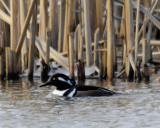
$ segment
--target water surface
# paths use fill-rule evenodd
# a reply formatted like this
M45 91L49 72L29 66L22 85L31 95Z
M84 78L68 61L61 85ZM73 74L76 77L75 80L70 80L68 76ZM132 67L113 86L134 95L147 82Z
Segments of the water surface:
M128 95L122 95L107 97L94 97L72 98L55 97L50 94L50 90L53 89L49 87L43 88L39 88L38 85L42 82L39 80L34 80L34 82L29 82L28 80L24 79L16 81L0 81L0 127L7 128L14 128L12 127L21 128L45 128L43 127L52 128L108 128L159 128L160 126L160 87L160 83L155 81L154 80L155 76L153 75L150 83L141 83L137 84L133 82L129 83L124 81L118 80L114 83L114 86L110 86L110 84L104 81L94 80L87 80L85 84L92 84L98 86L102 86L109 89L127 94Z

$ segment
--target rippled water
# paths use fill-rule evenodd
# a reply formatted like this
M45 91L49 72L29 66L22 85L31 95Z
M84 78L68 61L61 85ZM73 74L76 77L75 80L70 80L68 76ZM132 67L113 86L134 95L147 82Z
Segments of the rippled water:
M24 79L23 80L13 81L0 81L0 127L7 128L14 128L12 127L20 128L45 128L43 127L52 128L108 128L160 128L160 83L153 80L149 83L143 83L137 84L133 83L129 83L119 80L115 82L114 86L109 86L110 84L96 80L87 80L85 84L91 84L99 86L103 85L103 86L112 90L124 93L129 95L123 95L108 97L94 97L72 98L54 97L49 94L51 88L48 87L44 88L39 88L38 85L42 82L39 80L34 80L34 82L30 82Z

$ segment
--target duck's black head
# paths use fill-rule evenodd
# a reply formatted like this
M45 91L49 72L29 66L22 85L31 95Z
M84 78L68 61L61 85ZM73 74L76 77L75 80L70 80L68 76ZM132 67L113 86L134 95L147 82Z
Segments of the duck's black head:
M53 75L48 79L48 81L47 82L42 84L42 85L39 86L41 87L45 87L43 86L51 85L56 86L58 90L63 90L68 89L75 85L76 84L75 80L71 77L63 74L58 73Z

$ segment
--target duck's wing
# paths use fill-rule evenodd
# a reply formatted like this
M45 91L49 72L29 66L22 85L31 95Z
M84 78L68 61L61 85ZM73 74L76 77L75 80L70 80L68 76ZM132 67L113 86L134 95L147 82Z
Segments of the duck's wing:
M81 92L81 93L85 92L92 95L92 94L96 96L100 96L100 95L104 96L108 96L116 94L119 94L115 92L101 87L91 86L81 85L77 85L75 86L77 91L77 92Z

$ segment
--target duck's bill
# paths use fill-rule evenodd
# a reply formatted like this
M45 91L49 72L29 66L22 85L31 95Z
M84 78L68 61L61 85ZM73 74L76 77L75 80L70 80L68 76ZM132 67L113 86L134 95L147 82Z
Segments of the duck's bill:
M49 85L49 83L47 82L42 84L38 87L44 87Z

